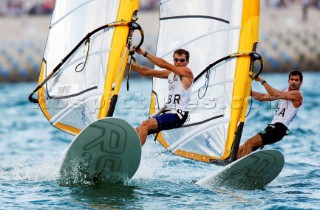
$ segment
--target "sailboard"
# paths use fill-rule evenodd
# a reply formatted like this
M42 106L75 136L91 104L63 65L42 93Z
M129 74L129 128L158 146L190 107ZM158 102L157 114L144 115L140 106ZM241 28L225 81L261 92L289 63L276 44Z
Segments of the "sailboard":
M48 38L40 71L37 88L28 96L30 101L38 103L43 113L50 123L59 129L74 135L76 135L87 126L96 121L107 116L113 116L128 60L130 49L132 42L132 35L135 30L139 30L141 34L141 40L138 46L142 45L143 39L143 32L140 26L136 23L139 4L139 0L71 0L69 1L57 0L55 4L55 8L52 16ZM38 91L38 96L37 100L33 95Z
M253 190L258 189L262 189L279 175L284 165L284 157L280 151L274 150L258 150L244 157L233 162L196 182L199 185L207 188L212 189L219 187L223 187L235 189Z
M66 152L59 170L60 174L60 183L67 185L81 184L86 183L115 183L124 182L132 178L139 166L141 157L141 146L140 139L134 128L127 121L117 118L107 117L94 122L80 132L70 144Z
M191 54L188 66L194 73L194 81L191 99L189 105L189 115L186 123L180 128L162 131L157 137L158 141L173 154L198 161L222 165L228 164L235 160L245 120L252 80L248 77L253 73L258 73L262 70L251 68L256 60L262 61L256 51L258 40L260 4L260 0L190 0L186 1L182 0L162 0L160 4L160 24L157 51L157 56L170 61L175 50L181 48L188 50ZM167 81L162 79L153 79L153 99L151 107L151 115L165 105L168 92L167 88Z

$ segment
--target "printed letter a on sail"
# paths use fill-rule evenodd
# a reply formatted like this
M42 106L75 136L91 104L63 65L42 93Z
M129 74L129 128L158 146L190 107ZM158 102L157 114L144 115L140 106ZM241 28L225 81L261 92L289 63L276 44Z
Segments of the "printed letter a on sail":
M251 60L250 56L238 57L227 59L214 66L200 76L204 69L216 61L234 53L249 53L253 50L258 41L259 15L260 5L258 0L182 0L163 0L160 4L160 25L157 52L157 56L172 62L173 51L182 47L190 52L190 60L188 66L193 72L195 78L199 77L193 84L191 100L189 104L189 116L185 124L181 128L163 131L158 136L158 141L173 153L177 155L196 160L210 163L225 162L230 156L237 133L241 134L240 125L244 123L251 84L249 77ZM153 79L154 98L151 109L152 113L166 104L168 92L166 80L160 79Z
M76 134L88 125L96 120L105 116L109 108L110 98L113 93L112 87L117 87L116 81L121 81L128 57L129 52L126 47L129 30L128 24L131 20L133 13L139 8L139 0L57 0L51 21L50 29L42 63L39 79L39 83L43 82L52 71L75 47L82 40L90 33L100 27L110 24L110 27L107 27L94 33L80 45L39 91L38 96L40 106L44 114L53 125L71 134Z

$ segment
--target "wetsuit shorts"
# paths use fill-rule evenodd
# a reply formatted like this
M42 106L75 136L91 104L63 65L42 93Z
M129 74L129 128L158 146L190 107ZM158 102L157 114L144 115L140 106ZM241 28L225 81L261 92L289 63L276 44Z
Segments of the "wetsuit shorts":
M188 112L186 111L178 110L176 111L171 111L160 115L155 117L155 118L157 121L159 130L167 130L180 127L185 123L188 117Z
M280 123L276 123L274 124L270 124L262 131L258 134L262 137L262 141L263 145L271 144L280 141L286 135L287 135L288 130L287 128L284 124Z

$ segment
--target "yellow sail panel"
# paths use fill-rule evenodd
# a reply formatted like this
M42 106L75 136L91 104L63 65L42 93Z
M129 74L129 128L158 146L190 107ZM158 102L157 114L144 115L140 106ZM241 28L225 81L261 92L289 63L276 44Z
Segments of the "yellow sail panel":
M126 46L129 28L127 21L131 21L131 17L133 12L138 9L139 4L139 0L97 0L93 1L81 0L57 0L55 6L51 21L50 29L46 46L42 65L39 77L39 83L45 81L52 73L54 69L56 70L52 77L43 85L38 92L39 104L44 114L53 125L60 129L72 134L77 134L88 125L96 120L105 113L109 105L106 101L110 94L117 94L110 92L112 84L117 80L121 80L127 57ZM118 91L120 82L117 82L116 89Z
M254 33L259 29L248 26L254 22L254 27L259 27L256 23L259 19L259 5L255 4L259 1L253 1L254 6L250 6L251 1L235 0L204 0L200 1L192 0L187 1L188 7L182 7L178 6L187 3L183 0L161 1L160 8L160 26L157 51L158 56L171 62L173 52L180 47L190 51L190 60L188 65L193 72L195 80L189 105L189 114L187 122L180 128L163 131L157 138L160 143L172 153L183 157L206 162L223 164L230 155L239 120L243 118L247 104L244 100L247 96L251 85L248 77L250 66L250 57L228 56L235 53L248 53L252 51L252 43L257 42L257 34L253 36L249 33ZM165 105L168 92L168 85L166 80L154 79L153 89L158 99L153 101L151 109L157 107L161 107ZM218 64L210 65L219 60ZM240 42L246 42L245 46Z
M126 44L127 39L129 31L129 26L128 25L124 26L120 26L115 28L111 45L112 52L109 57L109 63L107 67L108 76L104 88L105 92L101 101L99 116L99 118L105 117L109 108L110 102L112 95L118 95L120 88L121 82L123 77L127 62L129 53L129 49L127 49ZM130 22L135 11L137 11L139 7L139 0L121 0L118 11L117 21L121 21ZM114 91L111 89L114 88Z
M242 23L245 29L243 31L243 36L241 36L241 40L243 40L243 47L242 45L242 41L240 41L241 45L241 50L239 47L239 51L241 51L253 47L254 44L258 43L259 33L260 11L260 1L258 0L253 1L247 0L245 2L247 11L244 13L248 15L248 17L247 18L243 18L242 22L246 22L247 23ZM246 111L248 104L252 83L251 79L247 78L247 85L246 92L244 98L244 107L242 111L240 121L243 122L245 121ZM245 41L246 37L249 37L246 39L250 39L251 40L247 42ZM241 65L239 63L239 70Z
M46 118L49 120L51 119L51 117L48 111L45 101L45 91L44 87L42 87L39 89L38 96L38 102L41 109ZM43 81L46 67L46 64L44 60L43 60L41 64L40 73L38 81L39 84Z
M233 95L231 115L231 120L229 125L228 134L228 138L225 151L222 157L222 159L229 157L235 136L235 135L239 121L244 123L248 101L251 88L251 83L252 81L249 77L250 67L251 63L251 59L248 55L247 57L239 57L237 60L235 75L235 79L233 91ZM242 28L240 32L240 43L238 52L251 52L258 41L260 8L260 0L244 0L243 4L242 23L241 22Z

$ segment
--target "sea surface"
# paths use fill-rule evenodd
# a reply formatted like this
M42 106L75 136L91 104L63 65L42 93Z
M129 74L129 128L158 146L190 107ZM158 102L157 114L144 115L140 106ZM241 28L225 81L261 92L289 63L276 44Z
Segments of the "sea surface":
M305 103L290 126L290 133L283 141L264 148L280 150L285 157L285 165L279 176L262 190L236 190L224 188L208 189L193 184L191 180L197 180L215 171L221 167L192 161L175 156L166 151L160 144L154 142L153 138L149 138L142 151L142 160L139 168L133 179L122 185L105 185L63 186L59 185L59 166L65 151L73 137L55 128L49 124L38 107L28 101L28 95L36 87L35 83L0 84L0 209L167 209L320 209L320 114L319 107L320 103L319 84L320 72L305 73L302 89ZM254 102L252 106L244 128L242 142L263 128L271 120L274 109L274 103L267 103L261 104ZM261 74L267 81L276 88L283 89L287 87L287 73L282 74ZM254 83L253 89L263 91L263 87L258 83Z

